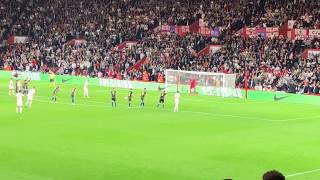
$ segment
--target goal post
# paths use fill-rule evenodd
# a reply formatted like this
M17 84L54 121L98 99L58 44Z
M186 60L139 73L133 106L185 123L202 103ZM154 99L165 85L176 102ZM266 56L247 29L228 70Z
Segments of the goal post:
M225 97L235 97L242 98L242 94L241 90L236 88L235 84L236 78L236 74L231 74L217 73L207 72L189 71L177 70L167 69L165 72L166 77L165 80L165 88L167 92L176 92L178 89L182 93L189 93L194 94L205 95Z

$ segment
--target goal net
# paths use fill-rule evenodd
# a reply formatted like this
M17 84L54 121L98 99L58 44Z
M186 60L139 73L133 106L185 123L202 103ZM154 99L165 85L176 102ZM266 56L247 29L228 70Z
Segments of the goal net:
M166 75L165 82L165 87L167 92L176 92L177 90L182 93L186 93L195 94L215 96L228 97L235 97L242 98L241 90L235 87L236 74L213 73L209 72L186 71L180 70L175 70L167 69L165 75Z

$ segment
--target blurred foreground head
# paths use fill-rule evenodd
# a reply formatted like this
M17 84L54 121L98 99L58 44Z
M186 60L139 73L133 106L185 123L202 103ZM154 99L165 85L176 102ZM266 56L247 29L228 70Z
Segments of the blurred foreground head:
M270 170L272 171L269 171L265 173L264 172L263 179L264 180L285 180L285 176L281 173L275 170Z

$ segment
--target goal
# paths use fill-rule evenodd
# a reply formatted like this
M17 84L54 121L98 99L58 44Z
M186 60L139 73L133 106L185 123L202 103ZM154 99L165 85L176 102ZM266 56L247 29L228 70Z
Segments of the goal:
M165 73L166 76L165 81L165 88L167 92L176 92L177 90L182 93L186 93L204 95L216 96L225 97L235 97L242 98L241 90L236 88L235 85L236 74L229 74L219 73L205 72L189 71L177 70L167 69Z

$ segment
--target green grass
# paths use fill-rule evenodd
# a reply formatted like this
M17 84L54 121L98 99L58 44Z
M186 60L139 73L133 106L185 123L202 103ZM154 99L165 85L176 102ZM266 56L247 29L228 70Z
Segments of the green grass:
M165 109L155 107L159 97L159 92L148 92L146 99L146 108L142 109L138 107L140 91L134 91L134 108L127 109L127 102L124 98L128 90L118 90L118 106L115 110L111 108L110 89L99 87L90 87L90 94L91 98L87 100L82 98L82 87L78 86L76 106L72 108L70 94L72 85L64 84L58 96L58 104L50 104L51 89L47 83L31 82L36 86L37 92L32 109L25 109L22 115L15 114L15 97L7 95L8 80L1 79L0 84L0 180L104 180L108 179L117 180L123 179L136 180L148 179L153 180L178 180L182 179L209 180L219 180L225 178L231 178L239 180L250 180L261 179L261 175L267 170L277 169L287 175L316 169L320 167L320 125L319 106L296 104L291 104L280 102L264 102L235 99L225 99L214 97L182 95L180 113L173 113L173 93L167 96ZM320 171L287 178L294 180L315 180L320 178Z

